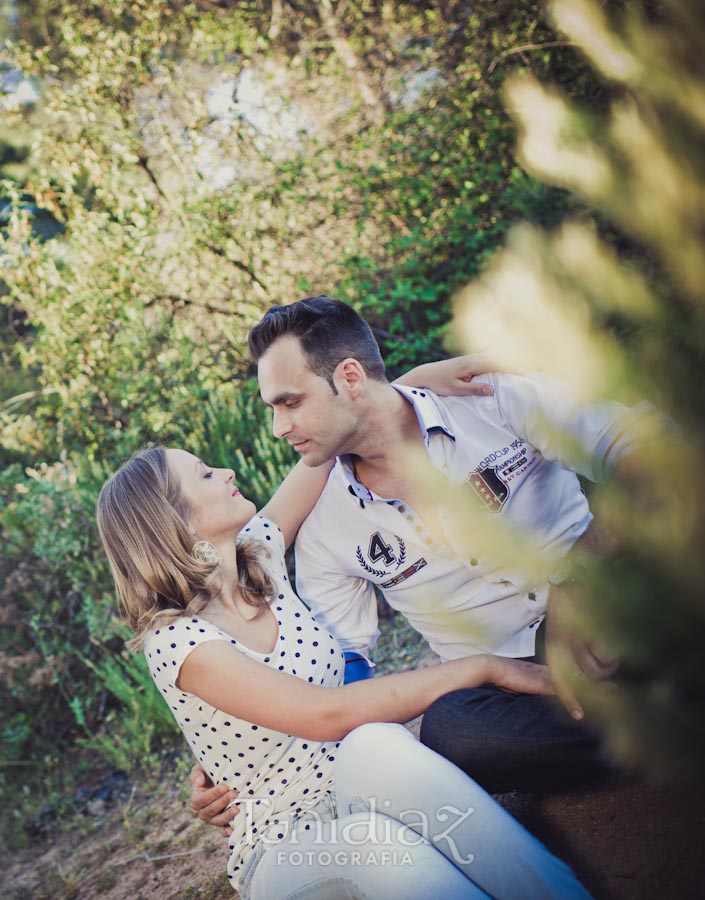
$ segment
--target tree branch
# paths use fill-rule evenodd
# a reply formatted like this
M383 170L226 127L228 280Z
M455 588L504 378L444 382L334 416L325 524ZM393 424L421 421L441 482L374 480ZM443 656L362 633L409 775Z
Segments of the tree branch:
M178 305L187 306L194 306L209 313L229 316L237 314L236 311L222 308L208 304L199 304L180 295L168 294L155 296L145 304L145 309L163 301L168 301L174 306Z
M214 254L222 258L241 271L248 275L254 284L260 289L264 296L269 296L268 288L246 264L232 258L221 248L214 244L207 242L202 242L202 246Z
M551 41L540 44L525 44L512 48L501 53L490 65L487 70L488 75L492 73L500 61L507 56L534 50L539 50L554 47L559 47L578 46L575 42L567 41Z

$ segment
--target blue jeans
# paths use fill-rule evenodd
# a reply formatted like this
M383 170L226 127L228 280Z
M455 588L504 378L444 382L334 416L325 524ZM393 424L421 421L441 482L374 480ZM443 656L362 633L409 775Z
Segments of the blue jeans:
M601 754L598 736L583 723L573 720L555 697L507 693L491 684L476 688L455 691L440 698L428 708L422 720L420 738L423 743L452 762L489 791L496 793L511 790L539 792L584 784L615 771ZM543 623L537 634L537 655L529 661L545 663Z
M374 724L359 726L342 741L335 763L337 818L322 817L308 832L297 828L289 838L265 848L242 893L244 900L361 900L428 900L432 897L507 900L588 900L588 895L567 866L550 853L487 794L455 766L423 746L402 725Z
M355 651L344 651L345 662L344 679L345 684L374 677L374 666L363 656Z

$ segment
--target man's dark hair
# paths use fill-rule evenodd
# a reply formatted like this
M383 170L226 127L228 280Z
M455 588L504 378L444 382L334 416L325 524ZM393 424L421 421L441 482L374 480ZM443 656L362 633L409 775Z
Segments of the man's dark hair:
M292 335L299 339L308 365L312 372L327 379L333 390L337 394L333 381L334 370L343 359L351 357L359 361L370 378L380 381L386 381L385 369L378 346L368 324L347 304L324 295L305 298L286 306L279 305L271 307L258 324L251 329L248 338L249 347L254 360L258 361L277 339L285 335Z

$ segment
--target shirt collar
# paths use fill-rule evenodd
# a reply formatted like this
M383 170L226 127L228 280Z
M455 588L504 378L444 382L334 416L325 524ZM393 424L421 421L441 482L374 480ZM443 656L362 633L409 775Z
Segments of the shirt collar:
M443 418L440 406L436 403L436 395L426 389L412 388L404 385L392 384L391 386L412 404L424 436L424 440L427 448L429 444L429 436L435 433L441 432L454 441L456 437Z
M394 388L412 404L424 437L425 446L428 450L432 435L443 434L455 442L455 436L442 417L441 410L436 402L436 396L427 390L392 384ZM378 499L363 485L357 479L350 455L344 455L337 458L336 463L338 469L347 485L348 491L362 502Z
M374 499L373 494L363 485L357 479L354 469L351 456L346 454L337 458L336 463L344 478L347 483L347 488L350 493L361 501L370 501Z

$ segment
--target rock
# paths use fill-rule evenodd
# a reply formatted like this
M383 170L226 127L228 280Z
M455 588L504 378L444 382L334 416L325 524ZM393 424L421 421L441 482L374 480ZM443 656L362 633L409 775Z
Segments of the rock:
M446 82L439 69L434 68L412 71L401 78L399 85L396 90L392 92L392 100L409 112L418 106L424 94L433 88L443 86Z
M237 86L237 80L234 78L225 78L227 79L217 81L207 89L205 103L208 114L214 119L230 119L234 120L236 116L235 93Z
M13 66L6 58L5 62L0 61L0 108L10 112L22 107L35 104L40 98L39 91L30 78L26 77L20 68Z

